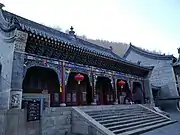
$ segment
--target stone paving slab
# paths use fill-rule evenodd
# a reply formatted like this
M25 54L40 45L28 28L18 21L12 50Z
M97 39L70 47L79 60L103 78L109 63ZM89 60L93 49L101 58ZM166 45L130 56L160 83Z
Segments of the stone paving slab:
M143 135L180 135L180 112L176 112L178 111L174 112L167 112L169 113L171 118L173 119L171 120L175 120L179 121L173 124L162 127L148 132L146 133L140 134Z

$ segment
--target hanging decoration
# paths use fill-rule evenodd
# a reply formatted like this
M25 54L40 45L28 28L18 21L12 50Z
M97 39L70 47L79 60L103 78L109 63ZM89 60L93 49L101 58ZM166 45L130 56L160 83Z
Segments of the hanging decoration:
M126 82L122 80L118 82L118 86L122 87L120 88L123 89L124 85L125 87Z
M75 76L75 80L79 83L78 84L80 84L80 82L84 80L84 76L80 74L78 74Z
M62 84L60 84L60 93L62 93Z

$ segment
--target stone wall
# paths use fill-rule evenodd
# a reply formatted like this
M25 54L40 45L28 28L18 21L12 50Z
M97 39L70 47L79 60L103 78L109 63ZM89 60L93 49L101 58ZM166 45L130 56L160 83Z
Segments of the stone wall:
M72 133L79 134L88 135L88 130L89 124L85 121L84 120L77 112L73 111L72 116Z
M151 58L147 56L140 55L132 51L131 51L126 58L128 60L132 62L137 63L139 61L141 61L141 65L146 66L154 66L151 77L150 76L150 81L154 86L158 86L162 87L161 96L175 96L179 93L177 93L177 89L175 84L176 80L175 79L175 75L171 64L172 62L172 60L171 59L167 60L160 60Z
M5 121L6 117L6 112L8 111L4 110L0 110L0 135L5 135L5 125L6 125Z
M97 130L97 127L93 126L84 120L83 116L77 113L76 111L72 110L72 131L70 131L74 134L83 135L106 135L103 133L99 131L101 130Z
M70 134L71 130L71 110L73 109L66 107L61 107L57 108L48 108L45 110L44 110L41 122L41 126L42 134L40 135L65 135L65 132L69 132Z
M12 109L4 111L0 111L0 135L65 135L73 133L73 134L86 135L106 135L104 134L110 135L111 133L110 131L105 128L82 111L76 107L70 108L72 107L60 107L56 108L47 108L44 110L40 121L35 121L27 122L27 113L26 109ZM101 106L97 107L91 106L87 107L83 107L80 109L86 110L99 109L116 108L119 106L114 106L114 108L111 104L111 106ZM129 106L124 106L125 109Z
M65 132L71 133L71 108L66 107L57 108L48 108L45 110L44 111L40 121L35 121L27 122L27 111L23 109L11 109L7 111L8 110L0 111L0 135L65 135Z
M97 110L113 108L115 107L115 108L119 106L114 106L114 107L111 105L107 106L87 106L79 108L80 107L73 107L72 110L72 128L71 132L74 134L83 135L114 135L111 131L106 128L96 121L91 117L82 111L82 110L86 111L89 110L93 111L91 110L96 110L97 108Z
M27 123L27 119L26 110L20 109L9 109L11 110L1 111L0 114L0 135L40 135L40 121L28 122Z

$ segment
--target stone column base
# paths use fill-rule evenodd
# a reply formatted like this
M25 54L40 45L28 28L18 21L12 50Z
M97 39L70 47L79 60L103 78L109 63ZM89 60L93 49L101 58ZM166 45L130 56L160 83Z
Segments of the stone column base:
M61 107L65 107L67 105L65 103L61 103L60 105Z
M117 98L113 104L116 105L118 104L118 100Z
M96 99L93 99L93 103L92 101L91 105L97 105Z

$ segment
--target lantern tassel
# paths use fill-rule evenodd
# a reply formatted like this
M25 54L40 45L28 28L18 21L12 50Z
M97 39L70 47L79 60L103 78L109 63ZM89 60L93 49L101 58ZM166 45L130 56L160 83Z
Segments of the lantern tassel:
M78 81L78 84L80 84L80 81Z

